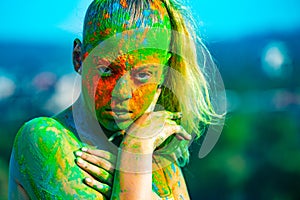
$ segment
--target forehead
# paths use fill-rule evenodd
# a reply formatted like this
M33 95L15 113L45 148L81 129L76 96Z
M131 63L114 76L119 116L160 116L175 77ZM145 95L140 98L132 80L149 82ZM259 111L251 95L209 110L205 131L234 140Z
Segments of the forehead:
M98 44L92 51L85 55L86 58L93 59L97 56L97 59L107 59L110 63L121 58L127 62L132 60L134 65L138 65L143 64L138 62L149 63L157 63L162 64L166 62L168 58L169 47L170 43L169 36L170 38L170 31L168 30L156 28L146 28L144 29L140 29L125 31L121 33L116 34L104 41Z
M167 54L163 51L158 50L154 49L139 49L141 50L137 50L124 54L123 52L115 53L119 55L115 55L113 52L109 57L104 57L101 55L89 55L93 58L92 61L94 66L107 66L111 65L111 67L124 68L128 70L134 69L149 68L153 68L157 69L162 68L166 65L168 58L168 54Z

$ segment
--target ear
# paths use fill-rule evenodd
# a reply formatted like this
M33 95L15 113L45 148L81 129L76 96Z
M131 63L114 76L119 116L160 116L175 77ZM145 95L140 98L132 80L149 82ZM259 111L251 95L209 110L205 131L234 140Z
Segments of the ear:
M75 71L79 73L80 74L81 74L82 58L82 44L81 42L77 37L74 41L73 46L73 51L72 56L73 64Z

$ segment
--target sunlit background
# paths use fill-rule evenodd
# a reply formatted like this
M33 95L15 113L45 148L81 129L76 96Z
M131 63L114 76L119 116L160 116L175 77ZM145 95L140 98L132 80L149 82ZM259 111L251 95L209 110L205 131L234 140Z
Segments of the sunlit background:
M300 199L300 81L298 77L300 73L300 4L299 0L254 0L250 1L232 0L224 1L202 0L191 0L189 5L192 9L198 23L201 35L215 59L224 81L228 100L228 113L224 130L216 146L210 154L203 159L198 159L199 144L194 144L191 149L192 155L189 166L184 171L192 199L225 199L232 200L255 199L271 199L281 200ZM16 1L1 1L0 48L0 107L2 119L0 121L0 199L7 199L8 162L15 134L23 123L37 116L50 116L71 104L76 76L72 67L71 56L73 39L77 37L81 38L81 30L84 13L91 0L40 1L36 0Z

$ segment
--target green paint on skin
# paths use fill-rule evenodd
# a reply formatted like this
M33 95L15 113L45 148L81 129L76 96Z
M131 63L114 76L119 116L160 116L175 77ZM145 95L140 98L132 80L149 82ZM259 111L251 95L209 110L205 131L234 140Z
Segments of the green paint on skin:
M34 119L24 125L17 134L14 145L14 153L18 169L21 174L18 178L31 198L44 199L68 198L77 199L102 198L98 192L83 184L82 179L88 175L80 169L74 162L75 157L73 152L85 145L77 139L75 135L65 128L54 119L42 117ZM170 195L170 191L163 171L153 171L153 191L157 193L161 197Z
M163 169L159 167L159 165L154 159L152 167L153 169L157 168L158 170L153 171L152 174L152 180L153 184L152 185L152 189L155 193L161 197L166 197L171 195L171 191L168 185L168 182L164 171L166 168Z
M171 54L165 54L165 50L143 49L139 49L126 54L120 54L113 63L109 61L110 56L106 57L105 55L93 55L93 52L87 57L86 64L83 69L82 76L83 85L82 90L87 104L90 110L95 113L100 123L108 130L115 131L128 128L133 122L135 120L142 115L149 106L153 99L153 97L157 90L158 85L163 82L167 69L165 65ZM125 120L117 123L113 118L108 116L105 112L106 108L111 107L118 103L121 99L124 100L124 93L130 91L131 98L125 104L128 110L132 111L131 120ZM97 68L99 68L109 72L108 74L102 77ZM146 73L149 78L143 79L139 78L139 74Z
M83 46L84 52L89 52L101 42L115 34L120 33L126 30L149 27L153 27L171 30L171 23L163 3L159 1L153 1L145 2L140 4L135 1L128 2L129 5L127 7L119 6L115 4L111 6L109 1L106 0L102 1L94 1L88 9L85 19L85 24L83 34ZM139 17L135 16L135 12L143 12ZM140 6L140 10L131 9Z
M88 175L75 164L73 152L85 145L77 139L75 135L55 120L50 118L37 118L27 123L21 128L16 137L13 152L17 167L15 174L20 174L18 178L32 199L53 199L57 198L68 199L102 199L101 195L91 188L83 184L81 180ZM106 0L102 1L99 0L92 3L87 12L83 34L83 53L85 57L100 43L107 38L121 32L142 27L155 27L167 30L171 30L171 26L170 21L166 14L162 14L163 6L158 3L148 6L149 16L142 19L138 19L132 20L132 10L128 10L129 6L119 6L118 9L111 10L107 10ZM138 53L141 58L137 59L135 63L126 67L128 70L140 64L144 64L143 60L150 56L153 62L156 56L162 65L169 59L168 48L171 37L171 32L149 32L143 30L132 35L120 34L122 36L116 44L118 49L128 53L128 49L135 49L144 44L154 44L158 42L163 44L165 50L154 55L153 51L147 50L141 50ZM153 190L160 196L165 196L170 194L170 190L164 173L162 170L153 172ZM86 87L91 88L96 87L95 80L99 80L93 76L86 76ZM146 100L144 95L136 95L145 105L151 101L154 94L152 89L152 91ZM93 70L87 70L91 75ZM112 52L110 48L108 52Z
M85 198L101 198L100 194L82 183L82 179L88 175L80 169L74 162L75 157L73 152L83 146L85 145L77 139L74 134L66 129L54 119L42 117L32 120L24 125L17 134L14 145L14 153L16 162L21 173L19 178L23 186L31 198L35 198L42 199L47 197L80 199Z

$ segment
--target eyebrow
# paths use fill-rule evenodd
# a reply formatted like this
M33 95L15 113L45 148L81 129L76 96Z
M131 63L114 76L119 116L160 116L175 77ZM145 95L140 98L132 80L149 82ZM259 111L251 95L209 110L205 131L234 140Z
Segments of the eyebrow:
M97 65L97 67L102 64L105 66L109 67L110 66L116 69L116 70L120 70L121 68L121 67L116 60L112 61L108 59L100 57L101 56L94 56L99 60L103 60L103 62L99 63L93 63ZM150 64L144 64L136 66L131 67L129 71L140 71L146 68L158 69L157 68L162 64L152 63ZM127 69L127 66L126 67Z
M153 63L154 64L141 65L132 67L131 70L137 70L135 71L139 70L142 70L146 68L152 68L156 69L161 65L157 64Z

